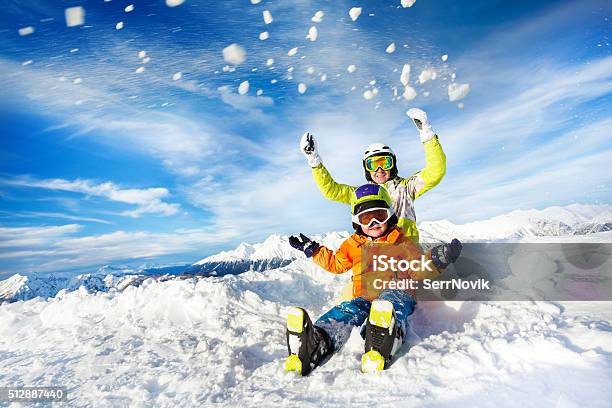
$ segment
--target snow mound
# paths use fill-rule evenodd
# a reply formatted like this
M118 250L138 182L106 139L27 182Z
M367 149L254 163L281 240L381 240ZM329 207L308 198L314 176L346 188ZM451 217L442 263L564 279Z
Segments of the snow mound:
M0 306L0 374L6 383L35 385L62 384L68 387L70 405L83 406L231 406L246 403L250 406L367 406L375 394L377 406L406 406L406 400L415 406L576 406L586 400L591 408L610 406L609 378L612 374L612 310L607 303L592 307L588 303L572 302L570 310L563 305L540 302L420 302L413 317L409 345L404 346L389 369L376 375L362 375L358 369L364 343L355 329L345 347L305 379L284 373L285 343L285 318L289 305L305 307L314 319L333 305L335 295L350 276L328 274L309 261L301 259L284 268L229 276L159 282L147 279L140 287L128 287L122 292L99 292L93 295L82 289L44 301L40 298Z

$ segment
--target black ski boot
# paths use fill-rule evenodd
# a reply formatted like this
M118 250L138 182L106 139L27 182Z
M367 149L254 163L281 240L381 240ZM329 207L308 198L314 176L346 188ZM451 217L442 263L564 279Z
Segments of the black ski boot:
M288 356L285 363L285 372L295 371L304 376L308 375L313 369L322 363L326 356L330 355L333 350L333 346L328 334L324 330L313 325L306 311L302 308L292 307L289 311L287 318L287 329L286 334L288 350Z
M390 301L377 299L372 302L369 317L366 323L365 353L362 357L361 371L365 373L383 370L388 367L392 357L401 346L403 342L403 334L396 321L393 305Z

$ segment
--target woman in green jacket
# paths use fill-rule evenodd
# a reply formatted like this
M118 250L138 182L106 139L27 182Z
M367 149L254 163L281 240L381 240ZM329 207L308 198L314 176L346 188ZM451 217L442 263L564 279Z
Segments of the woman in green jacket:
M368 146L363 156L363 165L368 182L384 185L391 196L393 203L393 209L398 218L398 224L403 230L405 235L411 238L417 244L419 239L413 202L417 198L438 184L445 175L446 167L446 158L437 136L434 132L425 112L420 109L413 108L406 113L414 122L419 132L421 141L424 144L426 167L407 178L400 177L398 173L395 154L389 146L379 143ZM301 152L305 155L312 170L313 178L324 197L334 201L349 204L351 195L357 187L338 183L334 180L322 163L314 138L311 134L305 132L300 143Z

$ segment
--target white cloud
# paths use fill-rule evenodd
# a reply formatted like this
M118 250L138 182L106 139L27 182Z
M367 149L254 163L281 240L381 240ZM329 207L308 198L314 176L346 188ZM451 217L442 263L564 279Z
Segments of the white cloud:
M168 233L133 232L117 231L107 234L84 236L74 236L82 229L80 225L70 224L56 227L0 228L0 248L4 248L0 255L4 263L18 260L19 268L12 268L19 272L48 271L67 270L75 267L84 268L124 260L150 259L166 255L193 252L206 245L213 245L237 237L215 229L202 229L178 230ZM5 266L5 271L10 268Z
M0 214L3 214L7 216L21 218L51 218L64 219L73 221L90 222L110 225L113 223L99 218L89 217L77 216L70 214L51 212L30 211L12 212L4 211L0 211Z
M134 210L124 212L123 215L137 217L143 214L154 214L173 215L177 213L180 207L178 204L172 204L162 201L163 198L169 195L169 191L165 188L131 189L122 189L113 183L108 182L97 184L90 180L81 180L79 179L72 181L61 179L44 179L40 180L25 176L20 177L8 178L0 180L3 184L20 187L40 188L50 190L54 190L76 192L92 196L97 196L106 198L111 201L137 205L138 207Z

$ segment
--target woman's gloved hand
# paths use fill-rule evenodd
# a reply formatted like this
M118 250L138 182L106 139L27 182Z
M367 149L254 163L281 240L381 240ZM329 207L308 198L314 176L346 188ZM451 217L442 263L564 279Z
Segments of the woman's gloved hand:
M314 168L323 162L322 161L320 155L318 154L316 142L313 135L307 132L302 136L300 143L300 149L306 158L310 167Z
M426 142L433 138L435 134L429 121L426 112L420 109L416 108L412 108L405 113L409 116L413 121L419 132L420 138L422 143Z

